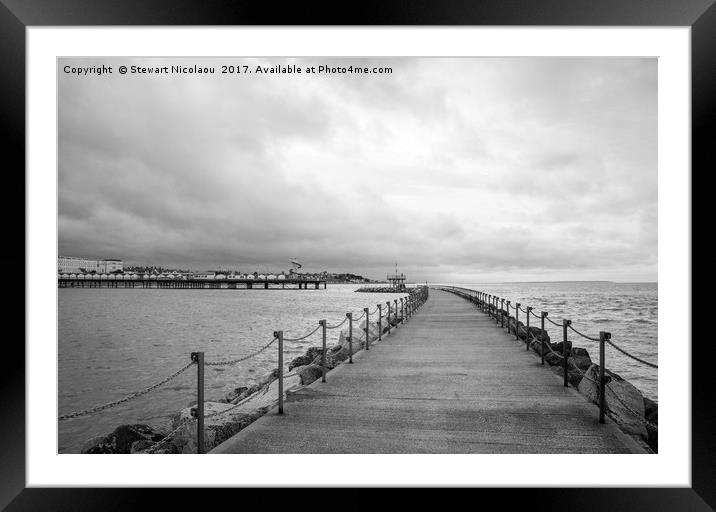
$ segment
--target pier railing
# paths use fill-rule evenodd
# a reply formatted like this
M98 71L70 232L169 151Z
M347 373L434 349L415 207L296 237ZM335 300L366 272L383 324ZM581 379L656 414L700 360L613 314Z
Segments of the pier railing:
M593 383L599 391L599 422L604 424L607 405L606 391L610 391L610 397L616 400L623 408L631 413L644 424L657 432L659 426L647 420L644 415L634 410L607 386L606 365L606 346L613 348L625 356L649 368L658 369L658 364L643 359L632 354L613 342L610 332L600 331L598 335L592 336L582 333L574 327L571 319L563 318L560 323L552 320L547 311L540 311L539 315L535 313L533 307L524 305L518 302L513 305L510 300L480 291L455 286L435 286L434 288L452 293L472 302L484 313L489 316L504 329L506 320L508 333L514 334L517 341L523 332L526 350L530 350L530 343L540 343L541 364L544 365L546 353L550 353L559 358L563 373L563 383L566 388L569 384L569 370L574 369L581 377ZM590 377L579 367L568 346L568 331L571 331L582 338L599 344L599 375L597 380ZM561 329L562 333L562 354L555 352L546 340L545 321ZM539 319L540 323L539 331L530 328L530 317ZM520 322L520 312L524 313L525 322ZM510 311L515 311L512 317Z
M179 425L143 453L154 453L168 443L191 423L196 421L196 435L197 453L205 453L205 420L224 415L268 392L270 386L274 381L278 381L278 414L284 414L284 380L300 375L300 371L284 373L284 343L303 341L320 331L322 340L321 363L321 381L325 382L328 369L326 364L327 346L327 331L341 328L344 324L348 323L348 340L349 347L348 364L353 363L353 332L354 326L365 333L365 350L370 350L370 318L376 318L378 336L377 341L382 340L384 334L391 334L391 327L396 329L411 318L429 298L429 290L427 285L412 289L408 289L405 296L379 304L372 310L364 307L359 316L354 316L353 312L347 312L340 322L329 325L325 319L319 320L316 328L301 336L295 337L286 337L283 330L274 331L271 339L260 348L238 358L227 360L205 361L205 351L190 352L189 362L168 376L153 384L119 399L82 410L60 415L57 421L65 421L90 415L125 404L149 393L169 383L194 366L197 368L196 406L191 409L191 417L179 422ZM205 380L204 373L206 367L234 366L254 358L274 345L277 344L277 378L264 383L261 387L231 406L209 414L205 414ZM383 334L382 322L385 318L387 331Z

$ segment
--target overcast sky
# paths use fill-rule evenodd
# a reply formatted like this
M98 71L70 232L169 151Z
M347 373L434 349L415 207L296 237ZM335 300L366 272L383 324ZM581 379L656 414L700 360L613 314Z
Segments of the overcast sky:
M306 271L348 271L380 279L398 263L411 280L471 282L534 280L657 281L657 59L521 58L411 59L70 59L59 61L59 255L122 259L126 262L205 270L222 266L244 271L289 269L289 258L298 257ZM391 66L392 75L218 75L222 63L254 66L267 64ZM196 64L216 67L217 75L120 75L118 65L161 66ZM61 72L67 66L113 65L114 74L81 77Z

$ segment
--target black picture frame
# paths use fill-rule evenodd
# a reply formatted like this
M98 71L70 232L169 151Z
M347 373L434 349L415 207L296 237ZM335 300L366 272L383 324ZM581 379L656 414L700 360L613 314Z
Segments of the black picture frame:
M19 338L25 339L25 325L18 320L26 302L16 297L17 290L25 290L25 226L15 220L24 204L25 179L19 170L25 168L25 28L34 26L191 25L468 25L627 26L691 26L692 116L692 190L697 177L716 167L711 148L716 109L716 7L713 0L495 0L476 2L461 0L423 1L375 0L356 3L293 2L278 9L273 3L247 0L218 0L211 2L173 0L0 0L0 56L2 135L6 191L3 209L8 243L2 257L3 269L14 269L6 281L6 293L14 293L6 311L6 326L21 332L5 336L4 366L0 376L4 391L0 443L0 506L13 510L71 510L88 509L125 510L145 502L134 489L73 489L25 488L25 352ZM533 509L566 510L642 509L677 510L713 510L716 505L716 410L710 384L710 340L705 336L692 339L692 352L701 355L692 359L692 488L529 489L522 492L493 490L503 507L523 504ZM325 506L372 506L367 493L352 489L342 495L344 502ZM168 508L175 499L187 504L192 492L172 490L172 498L163 503ZM258 506L258 496L244 494L242 508ZM684 342L690 340L692 317L684 319ZM696 283L700 289L709 285L710 275ZM422 501L422 493L415 489L411 497ZM554 475L555 485L559 485L559 475Z

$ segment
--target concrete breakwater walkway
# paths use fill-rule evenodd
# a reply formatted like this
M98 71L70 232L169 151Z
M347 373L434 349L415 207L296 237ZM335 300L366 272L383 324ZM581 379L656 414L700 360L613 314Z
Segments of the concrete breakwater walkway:
M564 387L559 376L542 366L538 358L467 301L445 291L431 290L430 298L412 320L384 339L354 357L354 364L343 364L328 374L327 383L317 381L288 395L283 416L271 411L214 449L211 453L644 453L643 449L611 421L599 425L597 407L573 389Z

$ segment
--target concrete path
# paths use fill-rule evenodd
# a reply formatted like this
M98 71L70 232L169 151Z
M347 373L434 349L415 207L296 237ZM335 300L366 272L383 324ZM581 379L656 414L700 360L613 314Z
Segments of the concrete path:
M317 382L288 395L283 416L273 410L216 448L211 453L635 453L643 453L641 447L608 419L605 425L598 424L598 409L575 390L563 387L562 378L546 366L541 366L539 358L467 301L447 292L431 290L429 300L415 316L389 336L354 357L354 365L345 363L328 373L326 383Z

